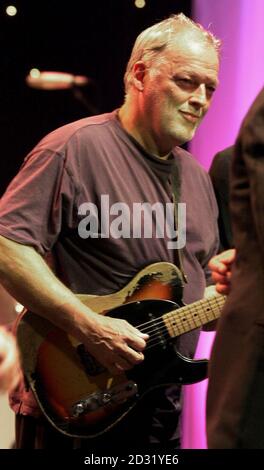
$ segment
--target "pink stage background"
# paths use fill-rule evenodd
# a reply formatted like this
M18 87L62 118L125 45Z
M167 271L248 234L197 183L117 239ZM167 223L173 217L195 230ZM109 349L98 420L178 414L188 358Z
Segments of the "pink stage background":
M191 145L191 152L204 167L208 169L215 153L234 143L237 134L242 120L252 102L264 83L264 0L193 0L193 18L204 26L207 27L223 41L222 54L222 63L220 73L220 85L215 95L213 104ZM207 385L207 380L198 384L185 387L185 402L183 422L183 448L200 449L206 448L205 419L205 401ZM196 357L209 357L214 334L203 332L200 336Z

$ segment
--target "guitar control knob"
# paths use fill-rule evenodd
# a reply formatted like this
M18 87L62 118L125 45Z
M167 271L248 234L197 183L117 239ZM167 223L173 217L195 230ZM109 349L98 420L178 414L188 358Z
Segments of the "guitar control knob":
M83 403L80 402L76 404L73 409L73 415L74 417L78 417L82 414L84 413L85 409L85 407Z
M106 404L110 401L112 397L111 398L111 394L107 393L104 393L102 396L102 403Z

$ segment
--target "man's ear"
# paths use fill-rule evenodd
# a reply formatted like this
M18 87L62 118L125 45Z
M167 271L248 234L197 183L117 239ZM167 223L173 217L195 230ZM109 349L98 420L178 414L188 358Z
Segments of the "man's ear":
M133 79L134 85L139 91L143 91L144 87L144 80L146 73L146 66L144 62L140 61L139 61L135 63L133 67Z

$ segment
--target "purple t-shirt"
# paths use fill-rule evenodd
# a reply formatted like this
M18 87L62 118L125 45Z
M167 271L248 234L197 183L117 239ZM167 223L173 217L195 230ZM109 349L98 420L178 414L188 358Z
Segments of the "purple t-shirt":
M143 267L155 262L165 261L177 264L178 257L175 249L168 249L169 238L165 231L164 237L157 237L155 219L153 223L153 238L135 237L128 236L134 231L138 233L139 217L132 217L137 204L148 203L152 206L156 203L166 204L172 202L171 175L174 159L179 159L181 175L181 202L186 203L187 228L186 245L183 251L184 270L189 280L184 290L184 302L190 303L202 297L206 283L205 270L208 260L216 253L218 245L217 220L217 209L210 180L207 174L188 152L176 147L168 160L162 160L147 153L122 127L117 117L117 112L83 119L59 128L44 138L27 157L20 171L10 185L0 204L0 234L14 241L34 247L43 256L52 254L58 276L76 293L104 295L120 289ZM198 332L194 331L181 337L181 352L189 357L193 355ZM110 237L99 236L107 234L108 206L114 212L108 217L111 225ZM97 225L91 217L89 226L85 218L92 208L97 218ZM94 236L86 238L88 232L93 230ZM117 217L122 213L122 222L118 223ZM28 411L25 403L21 410ZM124 236L119 237L121 228Z

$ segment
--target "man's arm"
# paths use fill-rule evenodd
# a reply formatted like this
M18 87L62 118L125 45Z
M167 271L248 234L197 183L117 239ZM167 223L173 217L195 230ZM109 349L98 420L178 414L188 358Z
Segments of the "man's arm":
M116 373L130 368L144 359L142 352L146 344L147 335L143 334L124 320L115 319L95 313L81 302L53 273L42 258L34 248L20 244L0 236L0 281L9 292L13 296L23 305L30 310L46 318L75 337L82 342L90 353L94 355L96 359L112 373Z

